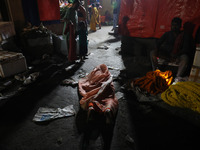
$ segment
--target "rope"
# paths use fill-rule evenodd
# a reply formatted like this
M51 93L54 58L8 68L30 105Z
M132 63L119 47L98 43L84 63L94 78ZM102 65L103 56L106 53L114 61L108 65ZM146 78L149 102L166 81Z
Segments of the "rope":
M156 94L164 92L169 86L170 85L173 78L172 76L172 72L170 71L161 72L160 70L156 70L156 71L147 72L146 76L140 78L133 81L133 84L134 86L138 86L141 90L146 91L151 94L156 95Z
M188 108L194 111L200 112L200 83L192 82L188 81L186 82L179 82L174 85L169 86L169 88L164 92L161 95L162 100L169 104L169 105L174 106L185 108Z

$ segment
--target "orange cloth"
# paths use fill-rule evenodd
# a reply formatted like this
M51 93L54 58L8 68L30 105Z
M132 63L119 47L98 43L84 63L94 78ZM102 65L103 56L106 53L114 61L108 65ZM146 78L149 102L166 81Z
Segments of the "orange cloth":
M112 80L112 77L106 65L102 64L98 66L92 71L92 72L85 77L79 80L79 84L78 82L79 88L79 94L83 96L81 100L80 101L80 105L84 110L88 110L89 107L93 107L96 112L102 113L109 109L111 110L113 114L115 114L118 108L118 101L116 97L115 96L114 88Z
M151 94L156 95L156 94L164 92L169 86L170 85L173 78L172 76L172 72L170 71L161 72L160 70L156 70L156 71L147 72L146 76L140 78L133 81L133 84L134 86L138 86L141 90L146 91Z

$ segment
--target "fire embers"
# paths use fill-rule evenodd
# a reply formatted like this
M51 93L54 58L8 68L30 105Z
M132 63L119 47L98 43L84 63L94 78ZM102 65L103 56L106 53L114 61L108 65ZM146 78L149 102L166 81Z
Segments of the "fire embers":
M96 67L92 72L85 77L79 80L79 92L82 97L80 101L80 105L82 109L88 111L88 117L90 117L92 112L93 113L104 114L107 119L106 122L110 122L114 116L115 116L118 109L118 101L116 97L115 96L114 85L113 87L112 77L106 65L102 64L101 65Z
M160 70L156 70L156 71L147 72L146 76L140 78L133 81L131 85L136 87L137 86L143 91L145 91L151 94L156 95L165 91L171 84L172 80L173 80L172 71L168 71L162 72Z

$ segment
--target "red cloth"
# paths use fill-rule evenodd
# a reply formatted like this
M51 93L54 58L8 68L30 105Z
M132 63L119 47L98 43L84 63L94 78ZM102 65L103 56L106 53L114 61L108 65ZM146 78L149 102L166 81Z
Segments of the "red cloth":
M116 97L115 96L114 88L111 75L106 65L102 64L98 66L93 70L93 71L84 78L80 79L78 84L79 86L79 93L84 97L80 100L80 104L81 106L84 110L88 110L89 107L93 107L93 109L97 112L102 113L106 111L108 109L110 109L114 115L117 111L118 107L118 101Z
M70 40L66 42L68 43L66 44L69 44L68 49L68 60L69 62L73 62L73 61L77 60L76 49L76 44L75 35L75 31L74 31L75 29L73 23L70 21L66 26L65 33L64 31L65 35L68 31L69 33L69 39L67 38L66 40Z
M60 13L59 0L37 0L39 13L40 19L40 21L47 21L56 20L60 20Z

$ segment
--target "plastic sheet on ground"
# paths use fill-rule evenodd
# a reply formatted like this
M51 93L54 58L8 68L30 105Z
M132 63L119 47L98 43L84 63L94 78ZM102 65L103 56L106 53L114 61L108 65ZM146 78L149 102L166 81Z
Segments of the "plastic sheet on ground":
M73 105L68 105L70 106L67 106L61 109L62 108L52 108L40 107L35 115L33 119L34 122L39 122L52 120L58 118L67 117L75 115L75 112L76 114L74 107L73 109Z

